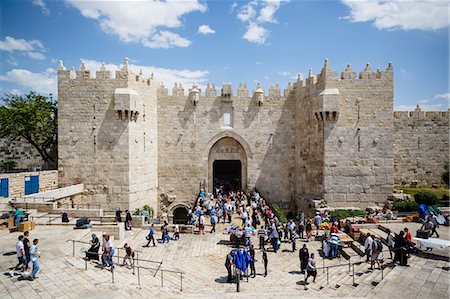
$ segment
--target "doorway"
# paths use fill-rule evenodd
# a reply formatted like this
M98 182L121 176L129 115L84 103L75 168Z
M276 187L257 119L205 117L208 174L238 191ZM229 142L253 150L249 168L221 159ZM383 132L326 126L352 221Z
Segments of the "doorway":
M184 207L177 207L173 212L173 224L188 224L188 210Z
M230 191L241 190L242 188L242 162L239 160L215 160L213 163L213 174L214 190L220 189L226 193Z

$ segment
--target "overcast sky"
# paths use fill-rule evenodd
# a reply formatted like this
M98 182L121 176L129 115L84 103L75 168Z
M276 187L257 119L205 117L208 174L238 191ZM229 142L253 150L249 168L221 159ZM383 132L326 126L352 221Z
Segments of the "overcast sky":
M261 0L249 1L96 1L2 0L0 4L1 16L0 55L0 93L26 93L32 90L42 93L56 93L56 69L60 58L68 69L74 67L78 69L82 61L94 72L103 62L112 70L118 69L127 56L134 72L142 68L147 77L152 73L170 89L176 81L183 84L186 89L195 83L203 87L209 82L219 87L225 82L231 82L235 91L239 83L246 83L251 91L259 81L267 92L271 84L279 84L282 89L300 73L305 76L311 67L315 74L319 73L327 57L332 68L340 73L350 62L354 71L360 72L368 62L373 70L385 70L389 62L393 62L395 79L394 110L413 110L417 103L425 110L447 110L449 106L449 1L265 1Z

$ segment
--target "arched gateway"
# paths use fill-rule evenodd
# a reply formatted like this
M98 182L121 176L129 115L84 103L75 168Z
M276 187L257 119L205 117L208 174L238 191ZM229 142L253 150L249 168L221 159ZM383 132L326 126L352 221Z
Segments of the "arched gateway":
M231 190L244 189L247 185L247 155L243 145L234 138L230 136L224 136L216 141L211 147L208 157L208 190L215 192L215 189L221 186L227 191Z

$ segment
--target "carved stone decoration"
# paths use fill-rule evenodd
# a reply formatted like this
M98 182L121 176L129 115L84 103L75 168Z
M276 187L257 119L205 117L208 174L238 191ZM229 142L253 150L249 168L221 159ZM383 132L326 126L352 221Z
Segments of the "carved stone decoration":
M262 106L264 101L264 91L261 86L259 82L255 90L254 91L253 95L254 99L259 106Z
M196 87L198 86L194 85L193 86L189 91L189 96L191 101L194 106L196 106L200 99L200 90Z

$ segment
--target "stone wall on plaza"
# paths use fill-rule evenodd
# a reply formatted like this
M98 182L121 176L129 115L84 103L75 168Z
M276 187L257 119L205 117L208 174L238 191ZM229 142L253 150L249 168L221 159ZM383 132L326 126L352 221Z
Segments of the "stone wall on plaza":
M48 171L25 172L17 173L0 173L0 179L8 179L9 189L9 198L21 197L25 195L25 181L27 177L34 176L39 176L39 192L49 191L58 187L58 170L50 170Z
M123 210L140 207L144 204L156 205L157 172L156 103L156 82L152 79L144 78L140 75L133 75L128 68L127 58L122 68L116 72L114 79L109 71L103 66L97 71L94 79L83 63L79 71L65 69L61 62L58 68L58 95L59 99L58 120L58 144L59 158L58 165L60 185L84 183L87 196L83 196L83 200L92 204L101 204L106 210L119 207Z
M337 73L330 69L327 59L321 72L316 78L311 72L306 80L300 80L293 86L298 103L296 117L299 124L297 131L299 143L297 149L297 177L295 195L296 199L319 200L331 207L364 207L382 204L392 191L393 183L393 112L393 74L391 63L385 72L371 70L369 65L357 76L349 65L339 78Z
M161 86L158 90L158 105L159 183L160 193L165 195L160 208L169 212L182 201L187 206L191 206L201 187L212 193L212 163L217 159L242 161L242 187L250 190L256 187L265 197L270 198L272 202L289 203L293 187L295 138L294 133L294 101L289 95L291 86L281 94L279 86L272 86L265 92L260 85L250 94L246 85L240 84L235 95L230 84L225 84L219 92L214 85L207 84L204 94L196 87L187 91L180 85L176 84L172 89L172 95L168 95L168 88Z
M19 169L28 169L29 166L34 165L38 166L43 164L43 161L37 150L31 145L23 140L22 138L19 138L12 140L9 138L0 138L0 165L8 161L14 161L17 163L16 168Z
M414 186L423 187L440 186L444 185L441 179L445 164L449 162L450 158L449 147L449 112L424 112L418 105L414 112L394 112L394 149L395 153L394 164L394 176L396 185L405 186Z

